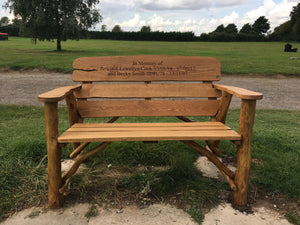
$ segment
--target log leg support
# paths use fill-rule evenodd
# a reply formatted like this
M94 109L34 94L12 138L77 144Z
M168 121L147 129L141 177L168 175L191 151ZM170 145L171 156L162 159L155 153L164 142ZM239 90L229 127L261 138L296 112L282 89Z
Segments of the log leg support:
M239 132L242 136L242 140L241 144L237 148L237 168L235 176L235 184L238 190L233 193L233 200L234 204L239 206L243 206L247 204L247 197L249 181L251 162L251 146L252 134L254 122L255 111L256 101L254 100L242 100L241 106L239 126Z
M63 203L62 201L63 197L59 190L62 184L61 167L61 149L57 142L58 132L58 105L55 101L54 103L50 102L46 102L44 107L45 115L45 126L47 145L48 165L47 169L48 177L48 203L50 208L58 208L62 207Z

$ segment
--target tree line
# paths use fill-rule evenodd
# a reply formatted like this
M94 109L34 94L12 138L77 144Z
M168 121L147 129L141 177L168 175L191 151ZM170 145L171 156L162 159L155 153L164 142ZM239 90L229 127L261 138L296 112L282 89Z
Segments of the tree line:
M56 39L57 43L57 50L61 50L61 42L70 39L74 39L78 40L82 38L121 40L178 41L300 41L300 3L292 9L290 16L290 20L275 28L273 32L270 32L270 22L266 17L261 16L255 20L253 24L248 23L243 25L240 31L234 23L225 26L221 23L215 30L209 33L203 33L198 37L192 32L168 32L152 31L150 26L142 26L140 31L129 32L123 31L120 25L115 25L111 31L108 31L106 25L101 25L101 31L91 31L90 28L101 21L102 17L96 7L100 0L67 0L63 1L57 0L44 0L46 1L34 0L30 1L24 0L7 0L5 7L10 9L15 14L15 19L11 21L6 17L0 18L0 32L9 33L10 36L20 36L31 37L35 40L48 41Z

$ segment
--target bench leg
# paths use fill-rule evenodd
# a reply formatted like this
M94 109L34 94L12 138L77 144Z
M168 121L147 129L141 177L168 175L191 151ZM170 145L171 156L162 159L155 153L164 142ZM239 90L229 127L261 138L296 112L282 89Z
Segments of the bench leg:
M237 168L235 178L235 183L237 187L237 191L234 192L233 197L234 204L241 206L247 205L247 197L249 181L250 174L251 160L251 146L252 134L254 122L255 111L256 101L254 100L242 100L241 111L240 113L239 132L242 136L242 140L241 145L238 146L237 151Z
M48 203L50 208L58 208L62 207L62 194L58 191L62 184L61 169L61 150L57 142L58 132L58 105L55 101L55 103L46 103L44 108L45 112L45 126L47 145L48 167L47 166L48 180Z

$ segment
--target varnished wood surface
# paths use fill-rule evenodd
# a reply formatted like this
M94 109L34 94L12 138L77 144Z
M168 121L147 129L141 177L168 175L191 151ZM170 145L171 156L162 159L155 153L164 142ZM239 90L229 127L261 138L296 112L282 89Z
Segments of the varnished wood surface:
M206 83L129 83L124 83L122 84L83 84L81 89L75 92L75 96L78 98L158 98L185 97L193 97L197 98L202 97L220 97L221 92L212 87L212 84Z
M45 130L47 145L47 155L48 163L47 167L48 179L48 203L50 208L60 208L62 205L62 198L63 196L59 193L59 189L62 183L61 172L61 150L57 142L58 132L58 105L55 101L54 103L50 102L46 102L44 107L45 117Z
M216 123L198 122L194 122L190 123L137 123L97 124L75 124L58 138L59 143L78 142L96 142L100 141L104 142L119 141L145 141L168 140L240 140L241 136L236 132L221 123L215 122Z
M230 86L225 85L221 85L215 84L214 86L216 89L228 92L228 93L233 95L242 99L253 100L259 100L263 98L263 94L256 92L247 90L242 88Z
M80 116L84 118L95 117L110 117L133 116L215 116L218 109L219 101L217 100L151 100L104 100L102 101L78 101L77 106Z
M76 90L78 90L82 87L79 85L75 85L73 86L67 86L58 88L42 94L38 96L39 101L44 102L57 102L63 99L69 94L73 91Z
M254 122L255 115L256 101L250 100L242 100L240 115L239 128L239 133L243 138L241 144L237 149L237 167L235 179L235 183L239 191L234 192L233 198L234 200L234 204L239 205L246 205L247 201L248 188L249 184L250 173L251 165L251 146L253 130Z
M246 205L251 163L251 141L254 119L256 100L262 99L263 94L240 88L222 85L215 85L211 82L221 80L221 68L220 63L216 58L192 56L169 56L146 55L142 56L113 56L80 58L74 61L73 81L82 81L82 85L62 87L40 95L39 100L45 103L45 112L48 164L49 191L48 196L50 208L57 208L62 206L62 194L68 183L82 161L102 150L113 141L169 141L176 140L181 141L204 155L218 167L225 176L234 191L234 204L239 205ZM82 123L84 118L93 117L112 117L111 122L122 116L134 117L145 116L175 116L187 122L170 123L102 123L86 124ZM220 152L217 149L220 140L230 140L238 145L237 156L237 170L234 174L214 155ZM239 129L238 133L224 124L232 95L242 99ZM71 156L78 154L75 163L66 175L61 178L61 146L66 143L73 143L74 151ZM71 127L58 137L58 123L57 102L66 98L69 114ZM211 122L191 122L185 116L211 116ZM86 153L81 152L91 142L103 142L100 146ZM208 150L200 146L195 140L205 140L213 151ZM222 99L217 101L223 91Z
M116 56L94 57L82 58L76 59L73 63L73 67L75 70L73 74L73 80L76 81L164 81L173 81L177 80L186 81L215 81L221 79L220 63L217 59L209 57L187 56L174 56L152 55L141 55L139 56Z

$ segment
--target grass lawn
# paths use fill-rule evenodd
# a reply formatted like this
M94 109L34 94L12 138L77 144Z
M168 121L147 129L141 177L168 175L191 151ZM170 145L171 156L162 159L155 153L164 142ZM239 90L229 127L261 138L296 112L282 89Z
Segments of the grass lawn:
M140 142L112 143L107 149L86 161L89 168L89 173L74 176L69 186L71 196L66 196L65 200L97 202L119 198L121 202L131 196L149 197L160 200L165 199L176 200L179 206L185 209L200 223L203 217L202 208L210 207L220 201L217 197L229 192L229 185L225 182L202 177L200 173L193 164L198 157L198 153L179 142L162 142L146 145ZM226 74L269 74L300 75L300 53L284 53L283 48L285 43L275 42L258 43L254 42L227 43L195 42L159 42L92 40L68 41L62 44L63 52L55 52L56 42L39 42L35 45L31 43L31 39L10 37L8 41L0 41L0 67L7 67L15 70L36 68L67 73L72 73L72 61L78 57L95 56L126 55L137 55L148 54L171 55L208 56L217 57L222 62L222 72ZM44 132L44 115L42 107L28 106L0 105L0 221L11 212L27 207L46 203L47 199L46 152L46 144ZM257 110L253 137L251 187L257 188L271 196L281 195L295 200L300 203L300 140L300 111L274 110ZM232 143L222 142L223 158L235 158L236 151ZM239 114L239 110L231 110L227 121L230 127L237 129ZM68 127L67 109L60 107L60 124L61 132ZM290 211L287 216L296 224L300 224L300 216L298 212ZM69 145L63 150L63 157L67 159L71 149ZM113 174L122 174L117 178L110 178L104 175L108 170ZM146 168L164 167L164 170L155 170ZM158 118L163 122L170 121L170 118ZM133 122L138 118L129 118L125 122ZM291 43L296 47L300 48L300 43ZM291 60L290 57L298 57L298 60ZM109 164L113 165L111 169L106 168ZM152 118L142 118L146 122Z
M118 198L141 195L141 199L149 197L156 199L174 199L200 223L203 217L201 209L216 204L220 200L216 197L229 192L229 185L225 182L204 178L195 168L193 164L199 154L181 143L175 142L160 142L156 144L145 144L138 142L114 143L102 152L86 161L90 169L87 175L74 176L69 187L71 196L66 196L67 200L74 199L78 202L83 200L91 202L102 201ZM46 145L44 133L43 107L27 106L0 105L0 219L12 211L46 202L47 191L46 160L41 161L46 154ZM252 164L251 185L258 188L271 195L283 194L288 198L292 198L300 203L300 173L300 111L268 110L257 110L253 137L252 154L253 160ZM235 157L235 148L232 143L225 142L220 146L223 150L223 157ZM68 126L67 109L59 107L60 125L63 130ZM229 126L236 128L239 115L239 110L231 110L228 119ZM118 178L111 178L104 176L110 169L113 174L127 174ZM289 218L299 224L300 217L295 216L295 212L289 212ZM168 169L158 171L146 169L154 166L163 166ZM63 150L63 156L67 159L70 147ZM111 169L106 168L109 164L113 165ZM125 120L131 122L137 118ZM92 178L94 182L86 182ZM146 121L151 118L142 118ZM165 117L160 121L166 121Z
M222 72L226 74L275 74L296 75L300 75L300 53L287 53L283 52L284 42L161 42L139 41L122 41L100 40L87 40L73 41L69 40L62 43L63 52L56 52L56 42L39 42L35 45L32 43L30 38L22 38L10 37L8 41L0 41L0 47L1 51L0 58L0 67L8 67L12 69L29 69L38 68L55 71L69 73L72 71L72 64L73 60L79 57L96 56L131 55L156 54L161 55L177 55L200 56L209 56L218 58L222 64ZM300 48L300 43L291 43L296 47ZM298 60L291 60L290 57L298 57Z

